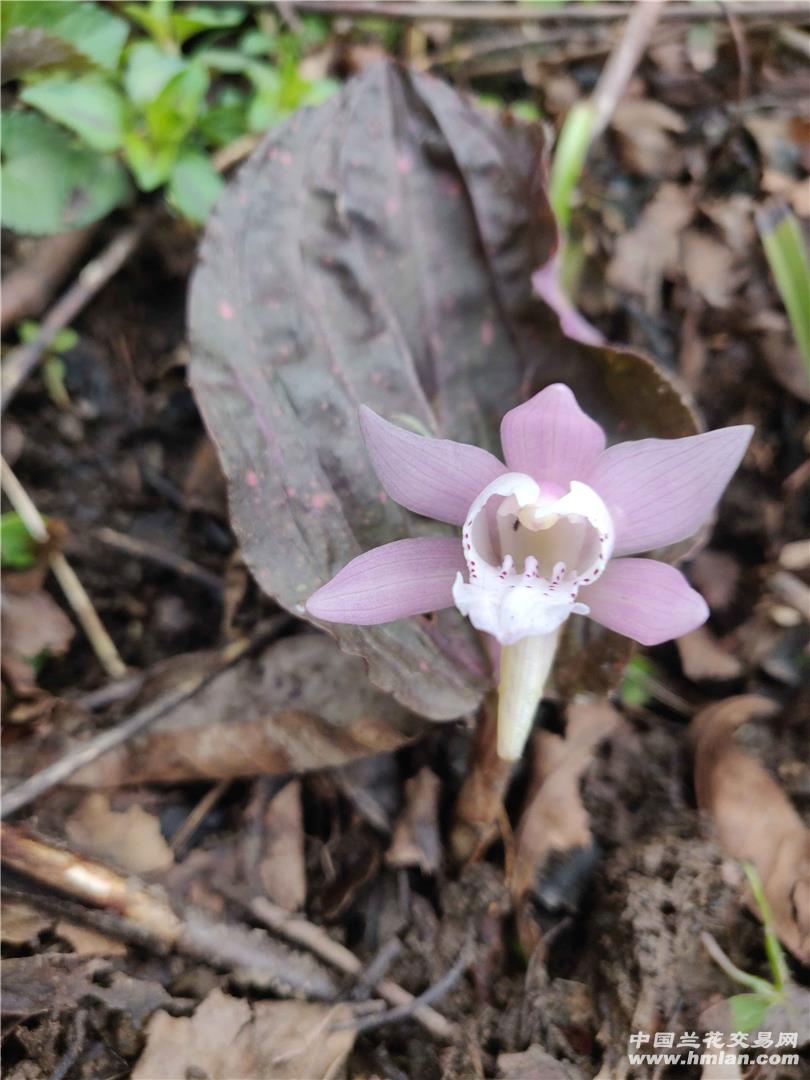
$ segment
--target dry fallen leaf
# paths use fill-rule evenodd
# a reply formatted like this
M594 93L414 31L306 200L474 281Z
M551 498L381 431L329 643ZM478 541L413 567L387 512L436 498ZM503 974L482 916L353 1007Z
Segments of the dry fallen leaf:
M725 681L737 678L741 675L743 668L741 661L732 653L723 648L706 628L702 626L688 634L681 637L676 641L684 673L691 681Z
M258 867L259 878L268 898L286 910L292 912L302 908L306 899L306 884L303 817L300 780L293 780L288 783L269 801L264 815L263 828L263 848Z
M107 796L101 793L94 793L87 796L66 822L65 829L68 838L86 853L105 861L111 861L130 873L138 875L168 869L174 861L171 849L161 833L158 819L135 804L122 812L112 811Z
M18 696L37 694L35 660L45 653L55 657L65 653L74 635L74 628L70 620L49 594L41 590L20 592L8 587L8 577L5 578L2 599L3 673Z
M681 258L681 235L693 216L694 210L692 193L686 188L673 183L664 183L642 213L635 227L618 238L614 256L608 269L608 281L615 288L643 298L645 310L652 315L660 314L662 301L661 288L664 277L674 276L679 270Z
M441 864L442 848L438 820L439 800L441 785L439 778L425 765L405 783L405 807L395 826L392 843L385 856L388 865L396 867L418 867L426 874L434 874Z
M695 747L695 784L698 806L710 815L719 847L730 857L751 862L756 868L772 911L775 929L784 944L805 963L810 959L810 832L780 786L759 761L742 749L735 739L736 728L747 721L772 715L776 707L767 699L752 694L730 698L701 710L692 721L690 731ZM756 908L750 896L746 901L755 913Z
M128 949L124 943L91 928L64 920L60 920L55 929L56 936L68 942L72 947L74 952L81 956L105 956L126 955Z
M686 125L682 116L659 101L648 99L626 99L619 104L611 120L611 126L618 135L620 155L628 169L645 176L660 176L674 178L681 172L683 165L683 155L671 135L684 133Z
M691 228L682 236L682 261L684 274L690 287L711 306L721 308L728 307L742 278L734 254L726 244L712 235Z
M519 933L525 950L530 953L538 940L538 931L530 912L532 896L552 855L568 855L590 847L592 840L589 818L581 798L579 784L599 744L618 729L622 722L620 714L606 701L574 703L568 708L565 738L543 729L535 733L533 744L533 776L532 787L515 835L515 859L510 884L516 907Z
M136 741L109 753L77 773L70 782L92 788L154 782L169 783L280 774L342 765L357 758L396 749L422 731L422 724L402 706L367 682L364 661L343 655L331 639L322 634L303 633L273 643L262 653L234 665L152 727ZM162 692L182 677L211 664L210 653L191 654L163 666ZM150 701L159 690L151 687Z
M518 1053L500 1054L497 1059L497 1075L500 1080L584 1080L584 1074L576 1067L570 1063L557 1060L538 1045L531 1045L524 1051Z
M28 904L23 901L13 900L3 897L0 913L0 940L9 944L20 945L27 944L37 938L39 934L52 926L54 919L44 915Z
M132 1073L133 1080L177 1080L182 1077L203 1076L210 1080L234 1080L238 1078L260 1078L269 1080L337 1080L354 1043L354 1030L333 1031L332 1026L352 1019L351 1007L344 1005L331 1006L293 1001L260 1001L252 1003L229 996L216 989L205 998L191 1018L176 1018L161 1010L153 1016L147 1028L145 1048Z

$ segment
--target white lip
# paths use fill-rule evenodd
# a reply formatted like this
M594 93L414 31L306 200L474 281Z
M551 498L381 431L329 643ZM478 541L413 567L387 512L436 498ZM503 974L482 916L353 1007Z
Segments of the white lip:
M526 474L508 472L489 484L473 502L464 524L462 538L469 579L466 583L459 572L453 587L455 605L478 629L494 635L504 646L526 637L550 633L557 629L571 613L588 614L589 608L576 600L580 586L592 583L601 575L613 550L614 530L610 515L600 497L586 485L573 480L566 494L553 484L538 483ZM499 495L502 499L494 514L486 505Z

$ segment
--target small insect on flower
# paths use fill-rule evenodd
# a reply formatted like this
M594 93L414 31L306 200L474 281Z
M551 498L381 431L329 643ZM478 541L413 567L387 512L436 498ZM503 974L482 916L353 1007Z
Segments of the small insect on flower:
M654 559L629 557L687 539L707 520L745 453L754 428L746 424L674 440L646 439L606 447L603 429L582 411L569 387L555 383L505 415L500 429L505 464L481 448L409 433L361 406L361 427L372 463L387 494L412 512L461 527L460 538L405 538L361 554L309 598L306 609L315 619L359 625L378 624L455 605L479 631L492 635L502 646L501 658L498 749L502 757L515 758L521 754L552 663L560 626L572 615L586 616L649 647L682 635L701 625L709 615L706 603L676 568Z

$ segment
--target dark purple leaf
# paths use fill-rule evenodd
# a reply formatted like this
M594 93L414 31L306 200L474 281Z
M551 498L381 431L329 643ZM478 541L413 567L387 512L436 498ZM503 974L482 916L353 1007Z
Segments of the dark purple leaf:
M557 236L541 183L541 146L533 129L505 128L436 79L381 63L367 70L324 106L301 112L268 135L224 195L209 224L191 293L192 384L228 477L233 521L245 558L264 590L301 616L305 599L356 554L382 542L445 530L399 508L384 497L365 454L356 418L361 402L393 421L500 452L497 432L503 413L548 382L565 381L614 436L692 434L693 415L670 382L651 362L633 354L577 344L564 337L551 310L531 292L531 274L552 252ZM330 627L345 651L365 657L371 679L414 710L437 720L458 716L478 705L488 670L472 629L453 611L432 620L412 619L376 628Z

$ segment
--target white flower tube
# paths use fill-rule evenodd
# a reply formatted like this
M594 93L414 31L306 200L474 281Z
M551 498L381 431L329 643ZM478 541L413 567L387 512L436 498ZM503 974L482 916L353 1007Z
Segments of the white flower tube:
M520 758L527 739L554 660L559 634L559 629L544 635L525 637L510 645L503 646L501 651L497 732L497 752L499 757L506 760L516 760Z

